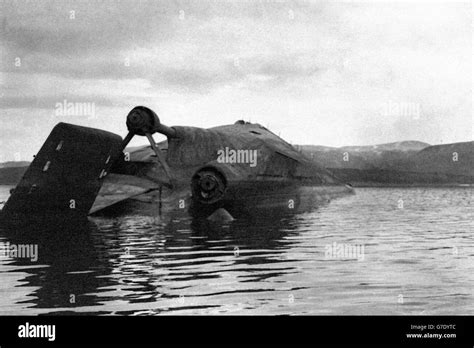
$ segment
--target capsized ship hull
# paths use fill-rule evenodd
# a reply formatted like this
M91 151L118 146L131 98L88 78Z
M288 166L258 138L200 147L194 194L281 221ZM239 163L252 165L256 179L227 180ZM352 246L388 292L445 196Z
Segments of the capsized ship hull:
M135 107L127 117L128 134L123 140L117 135L104 131L61 123L56 126L3 209L3 215L57 215L120 214L134 210L140 212L148 211L157 213L175 210L182 210L199 217L208 217L217 211L225 209L226 213L237 216L256 208L297 210L319 204L335 197L353 192L352 188L342 183L323 168L301 154L292 146L261 125L239 121L234 124L207 129L180 126L170 127L162 125L154 112L144 107ZM134 135L146 136L151 145L135 149L126 149L127 145ZM156 132L166 135L167 141L156 144L151 135Z

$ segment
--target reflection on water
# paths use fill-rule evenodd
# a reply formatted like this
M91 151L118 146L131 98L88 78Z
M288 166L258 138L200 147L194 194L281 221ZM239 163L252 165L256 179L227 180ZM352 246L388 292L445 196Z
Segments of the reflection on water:
M0 314L78 313L148 315L163 314L473 314L474 308L474 246L472 201L474 190L469 188L360 188L356 195L344 197L306 213L272 216L256 216L251 219L222 225L192 220L184 216L97 218L90 221L18 228L0 228L0 243L23 244L38 244L39 258L37 262L0 256ZM363 258L357 258L350 254L350 247L363 246Z

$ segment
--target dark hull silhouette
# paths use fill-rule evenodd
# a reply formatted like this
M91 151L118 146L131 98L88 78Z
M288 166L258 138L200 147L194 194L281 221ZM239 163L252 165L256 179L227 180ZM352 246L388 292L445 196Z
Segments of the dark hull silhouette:
M352 188L342 183L326 170L303 155L282 139L260 125L239 121L234 124L206 129L194 127L169 127L162 125L154 112L144 107L136 107L128 114L127 123L129 133L123 141L118 135L100 130L61 123L56 126L35 158L3 209L3 215L11 219L21 216L43 215L84 216L91 214L121 214L125 211L150 211L156 213L175 210L183 210L194 216L207 217L222 209L232 217L244 214L256 209L286 209L290 211L313 206L337 196L353 192ZM151 145L128 151L126 147L134 135L146 136ZM151 135L156 132L166 135L167 141L156 144Z

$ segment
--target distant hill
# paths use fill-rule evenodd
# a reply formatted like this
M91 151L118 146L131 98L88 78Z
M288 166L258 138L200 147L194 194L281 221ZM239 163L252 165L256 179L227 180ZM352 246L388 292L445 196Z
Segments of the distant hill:
M410 156L407 162L400 165L400 169L409 170L416 172L445 173L460 175L469 175L474 176L474 141L472 142L466 142L442 145L437 145L428 147Z
M370 152L393 151L419 151L425 148L430 146L430 144L422 142L416 141L403 141L397 142L375 145L353 146L335 147L331 147L319 145L297 145L298 148L302 148L308 151L341 151L364 152Z
M347 146L338 148L308 145L297 146L298 149L345 181L363 182L408 183L413 184L420 183L427 184L431 182L435 184L462 183L472 183L474 175L474 142L466 142L450 144L436 145L432 146L426 143L415 141L404 141L395 143L367 146Z
M315 161L328 168L374 169L378 168L389 169L396 169L403 163L407 162L410 158L410 156L431 145L416 141L404 141L402 142L365 146L347 146L338 148L330 147L307 145L297 146L300 150Z
M422 142L416 141L404 141L400 142L396 142L376 145L362 146L347 146L340 148L346 151L365 152L373 152L394 151L399 151L403 152L412 151L419 151L430 146L430 144Z
M402 171L396 170L374 169L363 170L355 169L340 168L338 169L328 169L335 176L339 179L344 182L350 183L355 186L380 186L403 185L415 186L420 185L454 185L463 184L474 185L474 176L469 176L440 173L425 173Z
M0 163L0 168L4 168L21 167L25 167L29 166L30 162L24 161L14 162L16 161L10 161L8 162Z
M20 181L28 166L21 166L15 167L11 165L7 167L0 167L0 185L15 185Z

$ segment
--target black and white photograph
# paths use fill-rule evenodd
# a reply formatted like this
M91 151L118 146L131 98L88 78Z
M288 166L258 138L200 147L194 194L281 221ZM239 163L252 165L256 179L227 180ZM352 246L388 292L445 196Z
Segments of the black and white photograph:
M115 316L182 317L301 317L418 316L472 316L474 312L474 236L473 5L471 1L172 0L0 0L0 317ZM459 338L459 328L447 319L434 326L421 319L402 329L405 340L413 344L439 341L447 345ZM54 342L61 331L53 325L37 325L25 319L12 334L22 342Z

